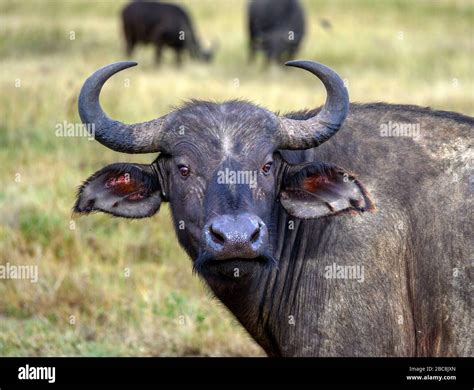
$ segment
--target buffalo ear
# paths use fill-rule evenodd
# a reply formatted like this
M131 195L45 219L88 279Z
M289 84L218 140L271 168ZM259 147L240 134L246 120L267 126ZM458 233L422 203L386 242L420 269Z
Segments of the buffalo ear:
M346 212L357 212L370 211L374 209L374 205L362 184L350 173L339 167L323 163L312 163L291 166L284 175L280 195L280 201L282 205L290 215L303 219L309 219L340 214Z
M132 164L124 163L118 163L107 166L95 173L79 188L76 202L74 206L74 212L87 214L96 211L100 211L117 216L129 218L142 218L151 216L159 210L162 200L161 187L158 179L151 165Z

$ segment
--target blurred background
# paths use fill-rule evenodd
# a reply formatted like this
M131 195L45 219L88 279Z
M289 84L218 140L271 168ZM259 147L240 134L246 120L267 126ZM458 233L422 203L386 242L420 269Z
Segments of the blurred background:
M191 262L177 244L167 206L151 219L135 221L96 215L74 219L71 212L77 186L96 170L117 161L152 162L153 155L120 155L85 137L57 137L57 124L78 123L77 98L82 83L94 70L108 63L126 59L120 13L126 2L77 0L0 1L0 265L38 265L38 281L0 279L0 356L135 356L263 356L261 350L219 302L212 297L198 277L192 274ZM303 0L307 31L297 58L316 60L333 68L346 80L352 101L414 104L474 115L474 5L472 1L386 0ZM140 46L132 56L140 65L110 79L101 96L102 105L111 117L128 123L154 119L190 98L217 100L243 98L280 112L316 107L325 101L323 86L304 71L266 64L261 55L251 66L248 62L247 0L184 0L179 2L190 14L196 32L205 47L220 43L213 62L205 64L185 57L182 66L177 68L172 51L165 51L161 66L155 66L153 46Z

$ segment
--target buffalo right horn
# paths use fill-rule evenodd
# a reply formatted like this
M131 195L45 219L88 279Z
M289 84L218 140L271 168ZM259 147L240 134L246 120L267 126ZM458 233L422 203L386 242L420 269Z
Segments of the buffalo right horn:
M150 153L162 151L163 146L161 143L163 136L161 130L165 117L160 118L146 122L134 124L125 124L111 119L105 114L100 105L99 101L99 97L101 89L104 84L111 76L120 71L137 65L137 62L118 62L110 64L99 69L90 76L85 82L80 92L78 103L79 114L82 121L88 128L93 127L91 132L95 139L105 146L115 151L127 153Z

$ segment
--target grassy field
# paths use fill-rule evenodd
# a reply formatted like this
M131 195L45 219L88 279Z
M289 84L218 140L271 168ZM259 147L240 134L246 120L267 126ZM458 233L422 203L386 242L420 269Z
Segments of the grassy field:
M60 355L77 356L145 355L152 356L210 355L214 356L263 355L260 349L240 327L223 306L208 293L204 284L193 274L190 261L176 243L168 209L164 207L151 219L136 221L115 219L101 214L72 220L71 211L77 186L92 173L107 164L120 161L150 162L154 156L119 155L84 137L56 137L55 128L58 123L78 123L77 98L82 82L95 68L124 58L119 16L123 3L118 1L18 1L0 0L0 264L37 265L39 269L38 283L0 279L0 356ZM474 115L474 6L472 1L334 1L306 1L308 32L299 58L318 60L334 68L347 80L352 101L410 103ZM325 97L323 87L302 71L274 66L266 68L262 60L252 67L247 64L245 20L246 0L195 0L183 2L194 17L195 25L205 46L218 40L220 47L214 62L208 65L187 61L181 69L176 68L170 52L160 68L153 66L153 48L142 47L134 57L141 65L121 73L108 82L102 97L103 106L112 117L127 122L148 120L160 115L189 98L205 98L219 101L234 98L246 98L274 110L287 111L320 105ZM322 28L321 19L331 21L331 29Z

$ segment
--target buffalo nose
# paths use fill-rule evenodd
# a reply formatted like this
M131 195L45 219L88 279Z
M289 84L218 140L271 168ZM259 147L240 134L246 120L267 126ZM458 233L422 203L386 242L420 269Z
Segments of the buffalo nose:
M266 243L268 233L266 226L261 219L257 216L249 214L243 214L235 216L229 215L224 215L213 218L206 226L204 232L207 250L213 254L216 259L243 258L255 258L262 254L263 248Z
M211 236L216 243L225 245L227 243L244 244L247 242L256 242L260 235L261 225L258 221L252 220L244 220L240 226L235 226L235 222L224 219L220 219L213 222L209 227Z

